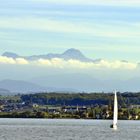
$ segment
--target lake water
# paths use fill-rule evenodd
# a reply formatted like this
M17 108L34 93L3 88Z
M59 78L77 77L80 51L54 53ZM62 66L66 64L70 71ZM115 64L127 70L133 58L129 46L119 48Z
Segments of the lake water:
M69 120L47 119L0 119L0 140L140 140L140 121L119 121L119 124L117 132L113 130L109 127L112 122L113 121L99 120Z

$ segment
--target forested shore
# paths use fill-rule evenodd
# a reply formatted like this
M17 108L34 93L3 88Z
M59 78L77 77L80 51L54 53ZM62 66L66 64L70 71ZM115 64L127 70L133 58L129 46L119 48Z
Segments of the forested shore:
M113 104L114 94L112 93L37 93L35 94L29 94L19 95L21 94L10 96L0 96L0 117L3 118L74 118L81 119L79 118L86 119L112 119L113 117ZM140 119L140 93L133 93L129 92L121 93L118 92L117 95L118 99L119 115L119 119L131 119L136 120Z

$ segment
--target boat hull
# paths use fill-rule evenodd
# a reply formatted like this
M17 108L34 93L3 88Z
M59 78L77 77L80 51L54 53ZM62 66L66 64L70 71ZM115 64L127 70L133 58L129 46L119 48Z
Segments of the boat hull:
M114 124L110 125L110 128L114 128L112 129L117 130L117 125L112 125Z

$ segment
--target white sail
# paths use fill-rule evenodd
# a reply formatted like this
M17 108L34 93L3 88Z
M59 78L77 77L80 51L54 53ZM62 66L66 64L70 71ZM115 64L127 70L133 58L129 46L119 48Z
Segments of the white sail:
M113 128L116 129L117 129L117 125L118 115L118 107L117 94L115 90L114 101L114 110L113 123Z

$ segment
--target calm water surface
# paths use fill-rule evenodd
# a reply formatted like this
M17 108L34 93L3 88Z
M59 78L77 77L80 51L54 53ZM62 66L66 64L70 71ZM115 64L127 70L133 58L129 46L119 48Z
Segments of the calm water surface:
M48 119L0 119L0 140L140 140L140 121L119 121L119 127L117 131L114 131L110 128L109 127L112 121L98 120L62 120L52 119L54 120Z

